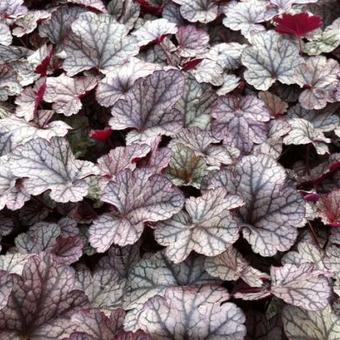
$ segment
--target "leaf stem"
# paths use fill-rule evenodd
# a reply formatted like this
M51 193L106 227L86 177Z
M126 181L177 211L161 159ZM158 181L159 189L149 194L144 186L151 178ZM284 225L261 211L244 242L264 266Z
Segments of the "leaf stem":
M311 233L313 239L315 243L320 250L322 250L322 248L319 242L318 241L316 233L313 227L309 221L307 221L308 226Z

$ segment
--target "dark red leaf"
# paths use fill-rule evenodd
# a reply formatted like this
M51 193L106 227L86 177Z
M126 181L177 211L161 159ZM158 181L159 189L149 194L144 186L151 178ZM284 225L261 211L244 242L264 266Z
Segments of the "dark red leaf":
M273 20L276 25L276 31L280 33L293 35L297 37L304 37L308 33L322 26L322 21L321 17L317 16L309 15L308 13L302 12L294 15L285 13L283 15L275 17Z
M90 134L90 138L95 139L93 140L105 142L110 137L112 133L112 129L110 128L104 128L106 129L98 130L91 130L89 136Z
M155 6L149 3L148 0L137 0L137 1L140 5L144 13L153 14L151 15L156 15L156 16L161 14L163 9L163 6Z
M309 193L303 193L304 195L304 200L310 202L317 202L319 200L320 196L319 194L315 193L307 192Z
M46 83L46 79L39 88L36 94L35 101L35 111L36 111L43 100L44 95L47 87Z
M35 73L39 74L42 76L46 76L47 74L48 67L52 58L54 54L54 48L52 48L49 54L42 60L41 64L38 65L35 70Z
M183 67L183 71L189 71L193 69L202 62L203 59L195 59L190 61L189 61L184 64Z

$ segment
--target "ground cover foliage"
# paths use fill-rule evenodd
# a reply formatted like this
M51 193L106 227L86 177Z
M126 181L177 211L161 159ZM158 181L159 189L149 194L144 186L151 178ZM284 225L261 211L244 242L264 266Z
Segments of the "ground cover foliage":
M67 340L227 339L232 340L279 339L340 340L340 123L340 7L337 0L110 0L0 0L0 339Z

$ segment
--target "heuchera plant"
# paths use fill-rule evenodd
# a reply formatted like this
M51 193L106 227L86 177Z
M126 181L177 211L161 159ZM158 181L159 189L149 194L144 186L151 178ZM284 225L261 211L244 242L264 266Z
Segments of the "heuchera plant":
M0 339L61 340L201 340L266 340L339 340L340 333L340 6L337 0L0 0Z

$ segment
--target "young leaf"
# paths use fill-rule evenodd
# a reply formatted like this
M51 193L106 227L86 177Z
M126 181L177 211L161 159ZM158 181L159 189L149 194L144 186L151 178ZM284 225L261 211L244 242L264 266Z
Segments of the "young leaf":
M30 195L26 191L22 185L21 186L20 179L17 183L18 178L12 173L8 166L8 157L3 155L0 159L0 209L2 209L6 206L9 210L17 210L23 207L25 203L30 199Z
M318 154L322 155L328 153L329 153L328 147L326 144L331 142L330 138L326 138L320 129L315 129L312 124L307 121L303 119L298 118L294 118L288 121L292 129L289 133L284 139L284 143L288 145L291 144L299 145L308 144L312 144L315 148Z
M183 144L179 143L175 144L171 147L171 157L167 171L167 176L175 185L179 186L183 185L197 187L195 188L200 188L203 177L207 174L208 170L207 165L203 157L195 154L195 152L188 147Z
M303 13L291 14L285 13L282 15L274 18L274 22L276 26L275 30L280 33L293 35L300 38L305 36L305 35L322 26L322 21L321 17L317 16L313 16L306 12L301 12Z
M333 191L326 195L322 195L318 204L318 211L320 216L322 220L326 225L330 225L332 227L340 227L340 189Z
M240 153L238 149L224 145L217 145L220 143L220 139L216 138L211 131L207 130L203 130L199 128L195 127L190 129L184 129L176 135L176 137L171 141L170 146L178 144L184 145L192 150L198 156L204 158L207 164L217 167L223 164L227 165L232 164L234 159L238 157Z

